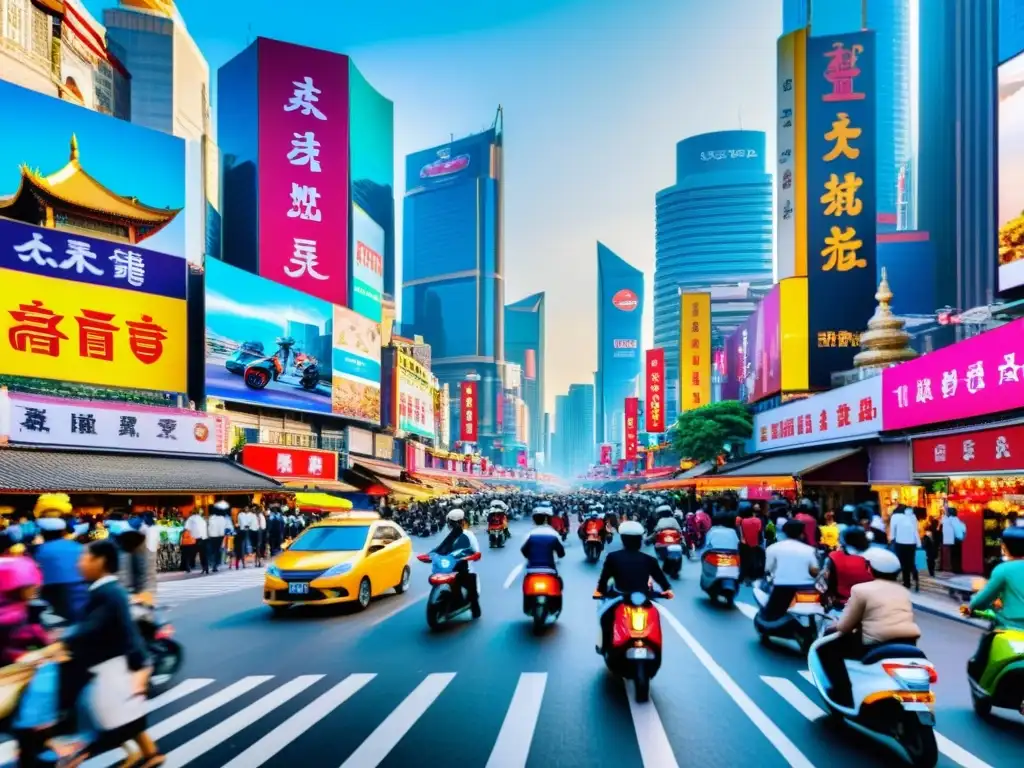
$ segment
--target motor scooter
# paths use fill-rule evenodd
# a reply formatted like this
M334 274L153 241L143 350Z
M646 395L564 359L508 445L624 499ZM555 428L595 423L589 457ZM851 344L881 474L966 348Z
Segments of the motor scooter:
M759 609L753 620L762 643L768 644L771 638L797 641L802 653L807 653L811 645L818 637L820 624L824 616L824 610L818 590L812 584L796 591L785 614L778 619L768 621L761 617L769 599L770 588L766 579L755 583L753 590L754 597Z
M617 676L634 682L636 702L643 703L649 699L651 679L656 675L661 665L662 653L662 631L659 613L653 601L667 596L657 591L640 592L626 595L612 589L606 594L594 592L594 598L600 600L622 598L607 610L614 611L611 636L603 638L603 646L600 651L609 670Z
M983 669L974 671L968 664L968 677L974 710L979 716L988 717L994 708L1015 710L1024 716L1024 630L999 628L998 615L990 610L971 612L972 616L990 621L990 631L997 631Z
M808 651L808 663L811 680L830 715L875 738L906 757L914 768L932 768L937 764L939 755L934 729L935 719L933 709L935 698L931 687L937 680L937 673L922 651L914 646L895 643L881 644L872 648L858 660L845 660L850 682L850 698L841 702L835 700L832 683L827 677L819 655L819 651L842 636L832 632L816 640Z
M506 542L510 537L511 534L505 526L499 523L488 523L488 536L490 548L503 548Z
M583 525L582 533L584 553L588 562L595 563L600 559L605 542L603 521L596 519L591 519L586 521Z
M672 578L678 578L682 569L683 555L683 537L681 532L674 529L663 529L656 532L654 536L655 553L665 573Z
M471 562L481 560L480 552L467 553L463 550L447 555L435 553L421 554L417 556L418 561L432 564L432 572L428 581L433 586L428 597L426 610L428 626L434 630L471 609L471 604L465 587L456 588L457 568L462 561ZM478 597L480 587L477 579Z
M536 569L526 571L523 582L523 613L532 618L534 634L539 634L550 624L557 620L562 610L562 595L563 583L555 569Z
M131 614L147 647L153 665L148 684L148 696L153 697L165 692L181 668L183 661L183 651L181 645L174 638L174 626L164 618L168 609L162 607L133 604L131 608Z
M700 579L700 587L713 601L724 600L728 606L732 607L739 590L740 580L740 558L738 552L727 550L712 550L705 551L702 557L702 567Z

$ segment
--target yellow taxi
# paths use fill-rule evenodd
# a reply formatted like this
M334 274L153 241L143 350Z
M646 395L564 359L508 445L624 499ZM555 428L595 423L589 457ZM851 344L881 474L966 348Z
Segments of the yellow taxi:
M411 572L409 563L413 550L410 538L396 523L384 520L373 512L350 512L334 515L305 529L285 551L278 555L266 569L263 598L265 604L281 614L294 605L329 605L355 601L360 609L366 609L372 598L394 589L399 595L408 589Z

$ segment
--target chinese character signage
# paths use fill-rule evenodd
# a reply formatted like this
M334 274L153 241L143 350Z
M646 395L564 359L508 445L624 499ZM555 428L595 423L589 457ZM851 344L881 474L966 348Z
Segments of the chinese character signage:
M650 433L661 433L665 431L664 407L665 385L664 376L665 358L664 349L658 348L646 351L645 379L646 417L646 431Z
M612 461L612 445L605 443L600 446L600 454L599 463L602 465L610 465Z
M1024 319L1019 319L998 328L883 371L884 430L890 431L984 416L1024 408Z
M19 222L0 219L0 267L40 276L68 279L76 282L135 291L184 300L186 296L187 267L184 258L148 250L126 243L113 242L58 230L30 226Z
M338 305L348 306L349 220L349 64L346 56L259 37L257 44L258 76L258 131L259 271L262 276Z
M120 404L107 401L88 401L0 392L0 410L6 411L0 422L6 425L6 435L0 434L0 440L5 439L11 443L137 452L221 455L228 453L226 417L194 411Z
M0 373L21 377L170 392L186 392L186 360L187 334L186 302L182 300L10 270L0 269L0 282L3 304L0 311Z
M680 413L698 408L711 403L711 382L712 360L711 337L711 297L709 293L682 293L680 297L680 359L679 363L680 379Z
M242 465L266 475L283 480L329 481L334 483L338 478L338 457L337 452L270 445L250 444L242 448Z
M809 446L821 443L836 443L844 441L866 439L876 436L883 429L881 377L877 376L756 414L754 418L754 437L758 452Z
M624 458L627 462L636 460L637 455L638 437L639 405L638 398L633 397L625 398L624 417Z
M829 387L832 373L852 368L852 359L858 350L859 336L873 312L876 281L876 133L875 32L865 31L849 34L807 38L807 192L809 387Z
M432 439L435 434L434 400L428 371L415 359L401 352L396 352L396 371L397 387L395 387L397 424L399 430Z
M778 279L806 275L807 267L806 218L807 214L806 83L806 30L800 29L779 38L777 46L777 105L776 124L777 150L775 182L777 207L776 220L778 267Z
M462 381L460 385L460 441L474 443L478 440L479 407L478 390L478 381Z
M913 473L940 476L962 473L995 474L1019 471L1024 454L1024 425L1014 425L930 438L912 440Z
M352 208L353 236L353 249L352 268L353 282L352 309L361 315L375 322L380 322L382 317L381 305L383 289L384 273L383 257L385 245L385 232L360 206L353 204Z

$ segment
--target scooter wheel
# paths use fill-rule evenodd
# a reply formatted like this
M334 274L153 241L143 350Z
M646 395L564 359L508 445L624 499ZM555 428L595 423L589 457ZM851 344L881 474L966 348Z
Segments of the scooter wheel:
M973 708L976 714L984 718L990 715L993 707L991 698L978 695L972 691L971 695Z
M428 603L426 611L426 616L428 625L431 630L436 630L443 624L441 610L435 605Z
M931 726L924 725L912 714L906 713L897 727L899 734L898 741L906 751L911 764L915 768L935 768L939 758L939 753L934 731Z
M539 635L543 633L546 625L546 615L544 609L538 605L534 611L532 619L533 623L533 631L535 635Z
M644 703L648 701L650 696L650 681L647 672L646 665L640 664L637 668L634 681L635 693L635 699L637 703Z
M151 643L149 649L151 655L155 661L153 669L149 679L148 696L152 697L164 692L173 680L182 665L182 650L180 645L173 640L158 640Z

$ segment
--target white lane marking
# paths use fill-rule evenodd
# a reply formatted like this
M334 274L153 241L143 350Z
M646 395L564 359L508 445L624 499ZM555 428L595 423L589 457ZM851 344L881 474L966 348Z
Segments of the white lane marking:
M679 768L658 712L653 701L639 705L635 700L635 688L632 681L626 681L626 694L642 761L643 768Z
M0 744L0 765L7 767L15 765L19 756L16 740L11 739Z
M214 679L204 678L198 678L184 680L178 685L151 699L146 702L146 711L149 713L188 696L214 682Z
M429 593L425 593L415 597L407 597L398 605L393 609L383 613L379 616L375 616L372 620L368 622L367 627L375 627L416 604L428 597Z
M934 733L939 750L944 755L954 762L966 768L993 768L992 766L967 751L938 732Z
M149 735L156 741L204 717L218 708L240 697L265 682L273 678L273 676L250 676L241 679L223 690L160 722L148 729ZM82 768L107 768L122 761L126 755L123 749L118 748L104 753L85 762Z
M748 618L752 619L757 615L758 611L757 607L748 603L736 601L735 606L738 610Z
M520 677L494 747L485 768L526 768L530 749L539 716L547 679L547 673L522 673Z
M785 678L765 676L761 676L762 680L773 689L795 709L808 720L815 720L827 714L819 707L790 680Z
M222 744L275 709L301 693L322 679L325 675L305 675L297 677L262 697L245 708L207 729L203 733L170 752L166 757L165 768L181 768L207 752Z
M813 764L781 730L752 700L712 657L696 639L678 620L674 615L662 606L658 606L659 610L668 622L701 663L715 679L724 690L771 743L787 763L794 768L814 768Z
M508 589L512 585L522 572L525 564L521 563L514 567L506 579L503 585L503 589Z
M799 675L809 683L816 688L812 674L809 670L800 670Z
M380 765L454 678L456 673L435 673L429 675L371 734L342 765L341 768L375 768Z
M359 691L374 678L376 674L352 674L296 713L228 763L222 768L257 768L265 763Z

